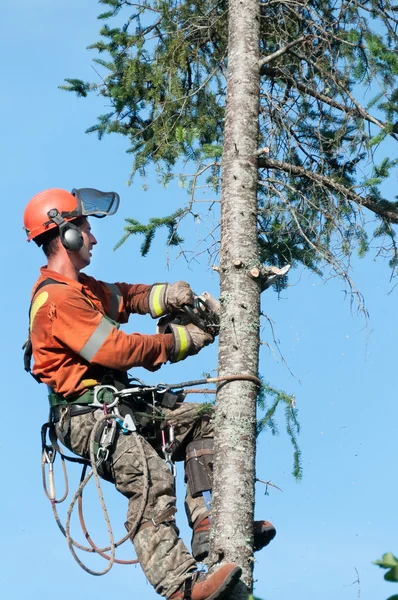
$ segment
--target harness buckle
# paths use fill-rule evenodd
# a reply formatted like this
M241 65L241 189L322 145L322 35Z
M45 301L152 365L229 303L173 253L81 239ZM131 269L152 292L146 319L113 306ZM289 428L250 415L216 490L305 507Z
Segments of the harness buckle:
M117 388L111 385L98 385L93 388L94 394L94 399L92 403L87 406L91 406L90 407L103 409L105 404L107 409L115 407L118 402L117 392L118 393ZM99 393L103 390L109 390L113 394L114 400L111 402L101 401L98 397Z

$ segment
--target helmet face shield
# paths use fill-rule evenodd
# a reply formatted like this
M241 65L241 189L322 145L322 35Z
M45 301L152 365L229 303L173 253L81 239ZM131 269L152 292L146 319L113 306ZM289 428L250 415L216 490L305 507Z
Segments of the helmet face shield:
M24 224L24 228L27 234L27 241L38 238L42 234L47 232L57 227L57 223L52 219L49 220L49 212L55 209L64 220L69 221L73 220L79 217L94 216L99 218L115 214L118 209L120 200L119 195L115 192L104 192L91 188L73 189L71 193L63 189L57 188L51 188L38 193L30 200L25 208L23 220Z
M71 193L77 199L78 205L76 212L76 216L94 216L98 218L102 218L116 213L118 209L120 201L119 195L115 192L104 192L91 188L81 188L79 189L73 189Z

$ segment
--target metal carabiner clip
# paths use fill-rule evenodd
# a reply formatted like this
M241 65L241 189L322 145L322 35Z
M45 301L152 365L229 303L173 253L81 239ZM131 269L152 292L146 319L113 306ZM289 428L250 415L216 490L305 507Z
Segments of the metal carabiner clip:
M92 403L88 405L88 406L102 409L106 404L106 408L109 409L115 407L119 400L117 396L118 391L116 387L109 385L98 385L93 388L94 394L94 399ZM102 402L98 399L98 395L102 390L110 390L114 396L114 400L110 403Z
M177 473L175 463L170 459L172 458L166 458L165 461L166 465L168 466L173 477L175 480Z

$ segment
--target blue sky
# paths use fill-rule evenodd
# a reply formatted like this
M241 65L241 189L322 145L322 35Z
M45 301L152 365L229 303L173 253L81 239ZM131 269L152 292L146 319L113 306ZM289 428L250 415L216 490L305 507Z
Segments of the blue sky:
M165 191L151 174L148 192L144 192L138 179L131 188L125 185L131 168L125 140L110 136L101 142L84 132L104 109L100 99L81 100L57 89L65 77L95 78L87 45L97 40L99 5L96 0L3 0L0 39L2 48L1 137L1 174L3 225L0 253L3 274L1 355L4 414L0 442L3 475L0 502L0 585L2 596L14 600L83 597L87 600L122 595L152 600L157 597L138 567L116 566L105 578L88 576L74 562L56 525L41 487L40 460L40 427L47 417L46 391L23 371L21 347L26 336L29 295L43 258L36 246L25 242L22 226L23 207L33 194L48 187L92 187L119 192L122 206L114 217L91 223L98 239L89 273L107 281L146 282L188 280L197 292L206 289L218 296L218 279L206 261L189 263L172 252L167 258L162 234L147 259L139 255L140 240L130 239L115 253L112 249L122 234L125 217L132 216L145 222L151 216L165 214L186 200L185 192L172 185ZM384 600L398 591L398 585L383 582L383 572L371 563L386 551L398 552L396 508L397 480L395 471L397 415L396 372L397 293L389 279L388 265L371 257L353 261L351 275L365 297L370 316L368 323L352 309L338 280L323 281L300 270L293 272L291 284L279 300L271 290L264 293L263 310L274 320L277 336L289 370L263 345L261 352L261 373L269 383L295 394L302 428L299 440L305 477L298 485L291 476L292 452L280 418L280 436L262 435L259 441L257 476L281 487L265 497L262 485L257 487L256 515L273 521L279 533L271 546L256 555L256 594L264 600L316 600L356 600L359 590L355 581L359 575L361 600ZM148 382L186 380L216 368L216 345L179 365L167 366L156 374L137 373ZM104 485L116 536L124 534L125 502L109 484ZM101 521L93 490L87 492L85 510L92 535L100 543L106 541L106 531ZM180 465L178 525L188 545L190 540L183 507L182 469ZM134 317L125 331L153 332L154 323L149 317ZM195 226L187 227L185 234L193 248L198 234ZM80 470L70 466L71 488L76 484ZM263 341L272 342L269 328L264 324ZM122 557L134 556L131 545L122 549ZM390 198L396 194L396 180L391 183Z

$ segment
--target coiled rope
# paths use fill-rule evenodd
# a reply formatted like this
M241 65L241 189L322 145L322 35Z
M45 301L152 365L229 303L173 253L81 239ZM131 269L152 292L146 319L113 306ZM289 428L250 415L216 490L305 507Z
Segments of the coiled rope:
M89 442L89 450L90 462L85 459L71 457L67 457L58 444L56 439L51 438L51 446L46 445L43 441L42 464L42 479L45 495L49 499L56 522L60 530L66 539L70 552L80 567L88 573L95 576L102 576L109 572L114 564L138 564L138 559L126 560L117 559L115 555L116 549L129 539L133 537L140 523L146 506L149 489L149 477L148 466L141 436L136 432L129 433L136 436L143 467L143 492L140 505L133 526L127 534L117 542L115 542L108 512L102 491L98 469L103 461L95 456L95 437L105 421L120 419L119 415L107 413L98 418L91 432ZM107 547L99 548L94 542L89 534L84 520L82 499L84 489L93 476L108 533L109 543ZM261 387L261 380L254 376L245 374L234 374L236 375L223 376L189 381L176 384L159 384L152 389L160 393L172 390L182 390L185 394L194 393L216 393L216 390L208 389L184 389L197 385L202 385L212 383L225 383L235 381L249 381ZM84 465L79 486L71 502L67 512L65 528L62 524L56 505L61 503L67 498L69 491L69 484L65 460L79 463ZM95 571L84 564L77 554L75 548L88 553L96 553L108 561L107 567L100 571ZM64 478L65 492L60 499L56 499L53 468L56 452L60 454ZM80 524L84 535L90 546L83 546L73 538L70 531L71 518L77 501ZM48 474L49 484L47 488L46 469L46 463L48 467ZM47 424L42 428L42 439L44 438ZM91 470L86 474L89 464L91 464Z

